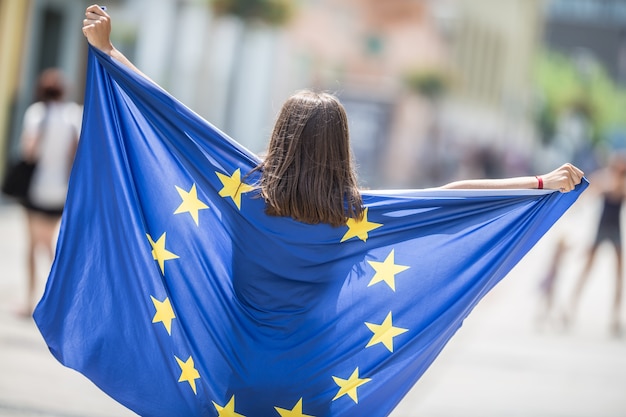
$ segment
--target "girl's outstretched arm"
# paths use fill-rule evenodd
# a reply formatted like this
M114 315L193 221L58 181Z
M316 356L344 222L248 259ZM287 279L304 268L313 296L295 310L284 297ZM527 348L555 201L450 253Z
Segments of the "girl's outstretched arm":
M584 174L583 172L572 164L567 163L547 174L539 176L531 176L497 179L462 180L453 182L440 187L444 189L535 189L540 188L556 190L563 192L568 192L574 189L576 185L580 183Z

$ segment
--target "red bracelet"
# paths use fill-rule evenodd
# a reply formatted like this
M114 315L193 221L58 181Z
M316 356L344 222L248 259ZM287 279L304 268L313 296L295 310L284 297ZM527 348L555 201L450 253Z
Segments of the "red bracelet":
M535 176L536 180L537 178L538 184L537 189L543 189L543 179L539 176Z

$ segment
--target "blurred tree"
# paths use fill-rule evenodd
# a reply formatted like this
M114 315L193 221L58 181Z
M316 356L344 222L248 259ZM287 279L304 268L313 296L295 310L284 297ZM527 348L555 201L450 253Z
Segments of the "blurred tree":
M403 79L404 84L411 93L416 94L423 99L427 103L428 121L427 130L429 153L432 157L425 161L422 168L431 181L439 183L447 181L446 175L450 172L449 168L443 163L445 151L445 144L441 132L441 124L440 120L441 108L441 99L449 89L451 84L449 75L444 69L438 68L415 68L405 72Z
M212 7L215 14L219 16L226 15L232 15L242 19L245 22L257 21L276 26L282 25L288 21L292 14L294 6L293 0L211 0Z
M404 79L406 85L410 90L419 94L431 101L435 101L445 94L449 87L450 82L448 76L443 71L434 69L430 70L424 69L418 69L407 72Z
M614 129L626 129L626 90L618 86L607 74L604 68L599 64L581 66L577 61L571 58L554 52L545 51L540 54L536 62L535 73L535 83L539 93L540 101L536 116L536 122L544 142L550 142L554 136L559 117L566 111L574 112L587 119L593 129L591 138L593 145L598 145L607 139L607 135Z

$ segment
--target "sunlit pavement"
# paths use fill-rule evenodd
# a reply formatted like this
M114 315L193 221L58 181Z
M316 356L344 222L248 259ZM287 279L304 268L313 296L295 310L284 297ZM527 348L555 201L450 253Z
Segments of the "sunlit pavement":
M512 273L481 302L440 356L393 413L392 417L491 417L590 417L622 417L626 415L626 337L616 338L609 333L609 321L614 282L613 259L609 251L603 249L582 298L576 321L568 330L562 328L559 311L566 295L570 294L574 279L581 267L586 243L593 232L594 205L581 202L578 209L563 219L515 269ZM16 316L24 298L26 281L24 218L19 206L0 203L0 417L72 417L129 416L135 415L111 399L80 374L60 365L48 351L32 320ZM564 230L572 243L571 250L566 256L557 292L558 312L550 323L536 320L539 303L538 284L546 270L553 253L555 240ZM40 278L40 293L43 289L45 276Z

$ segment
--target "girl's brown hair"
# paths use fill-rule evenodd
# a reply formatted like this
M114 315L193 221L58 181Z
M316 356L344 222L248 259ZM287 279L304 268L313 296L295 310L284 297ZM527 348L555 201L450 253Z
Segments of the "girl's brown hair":
M266 214L278 216L289 216L299 221L312 224L325 223L335 226L345 224L347 218L362 218L362 199L358 189L350 148L347 118L344 108L333 95L305 90L295 94L285 102L278 116L269 144L267 156L258 168L262 171L260 186L261 192L267 203Z

